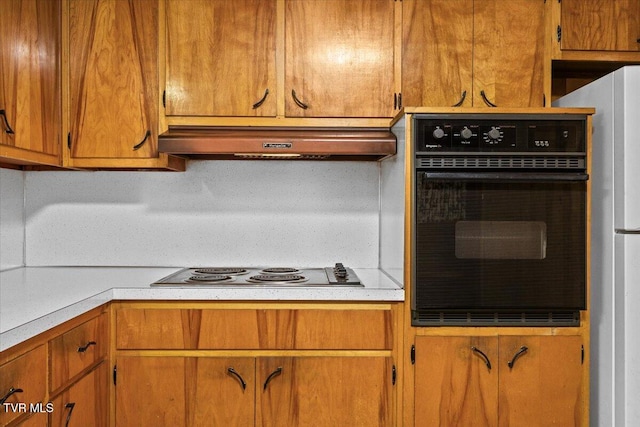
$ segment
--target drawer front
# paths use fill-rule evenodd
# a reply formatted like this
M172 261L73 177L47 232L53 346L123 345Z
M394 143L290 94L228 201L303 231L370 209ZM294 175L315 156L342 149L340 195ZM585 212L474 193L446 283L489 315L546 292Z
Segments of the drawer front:
M51 391L54 391L66 385L69 380L91 366L95 365L105 358L108 348L106 315L104 314L74 328L50 341L51 371Z
M302 350L327 349L390 350L393 345L393 317L391 309L360 309L354 310L302 309L158 309L120 308L116 313L116 343L118 349L294 349Z
M5 364L0 367L0 399L6 398L3 405L0 406L0 425L5 425L10 421L30 411L30 405L42 402L45 397L46 379L46 347L42 345L15 359ZM10 391L12 388L20 391L12 393Z

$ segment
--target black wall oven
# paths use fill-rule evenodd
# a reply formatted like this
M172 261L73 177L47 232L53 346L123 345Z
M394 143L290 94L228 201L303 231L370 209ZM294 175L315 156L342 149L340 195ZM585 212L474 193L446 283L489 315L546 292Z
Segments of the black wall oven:
M413 116L414 190L412 325L417 326L460 325L477 326L549 325L570 326L579 324L579 312L586 307L586 185L588 178L586 164L586 115L509 115L503 114L437 115L425 114Z

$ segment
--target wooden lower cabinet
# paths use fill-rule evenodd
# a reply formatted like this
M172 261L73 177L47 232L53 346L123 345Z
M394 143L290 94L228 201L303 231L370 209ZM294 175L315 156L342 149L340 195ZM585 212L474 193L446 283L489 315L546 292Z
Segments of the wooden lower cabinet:
M577 336L419 336L415 338L414 404L415 408L414 421L416 426L501 426L518 427L579 426L586 425L588 420L582 420L583 392L584 357L582 338Z
M299 357L213 357L123 356L117 358L116 407L116 426L164 425L179 426L360 426L392 426L392 362L390 357L305 356Z
M83 427L87 426L104 427L108 426L108 400L107 396L108 372L108 363L102 363L95 369L81 378L78 382L74 384L59 395L53 401L53 411L50 415L50 427L64 426L69 427Z

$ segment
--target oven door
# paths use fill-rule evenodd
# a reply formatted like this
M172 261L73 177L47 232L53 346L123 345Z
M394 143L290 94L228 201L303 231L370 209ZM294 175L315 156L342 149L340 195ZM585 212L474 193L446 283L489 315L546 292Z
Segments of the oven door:
M415 183L414 264L414 291L412 295L413 324L417 326L448 325L545 325L554 324L573 325L579 323L579 310L586 308L586 175L581 173L501 173L433 172L417 170Z

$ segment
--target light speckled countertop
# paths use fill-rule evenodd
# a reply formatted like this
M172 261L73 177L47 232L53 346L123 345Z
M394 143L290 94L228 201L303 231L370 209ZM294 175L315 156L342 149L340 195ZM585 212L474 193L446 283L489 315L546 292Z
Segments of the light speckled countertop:
M393 302L404 301L404 290L379 269L353 269L365 286L332 288L328 287L235 287L231 286L208 288L150 287L151 283L176 271L180 268L140 267L25 267L0 272L0 352L107 302L114 300L215 300L235 301L249 300L280 301L382 301Z

